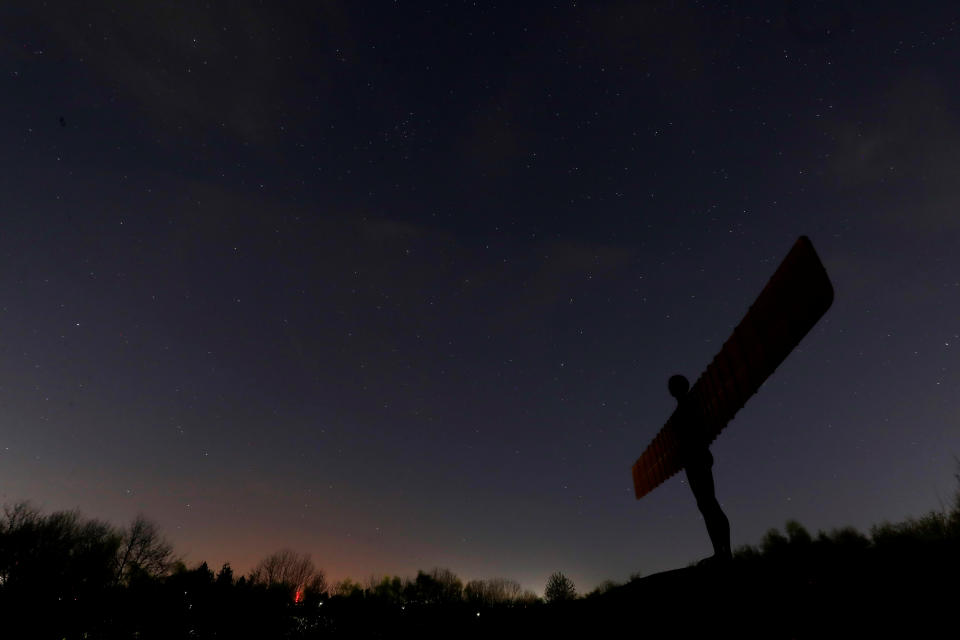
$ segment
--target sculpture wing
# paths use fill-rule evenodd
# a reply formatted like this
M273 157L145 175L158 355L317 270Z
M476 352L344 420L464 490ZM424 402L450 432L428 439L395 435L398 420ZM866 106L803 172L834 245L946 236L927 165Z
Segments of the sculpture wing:
M809 239L801 235L721 349L689 391L689 401L695 404L704 419L709 442L713 442L737 412L782 362L823 315L832 304L834 292L826 272ZM633 466L634 489L638 499L651 491L682 468L676 454L677 444L674 423L677 415L675 410L661 430Z

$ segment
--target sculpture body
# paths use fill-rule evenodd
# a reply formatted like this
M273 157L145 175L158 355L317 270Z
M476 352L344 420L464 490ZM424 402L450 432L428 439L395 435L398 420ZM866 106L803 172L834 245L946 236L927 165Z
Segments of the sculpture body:
M811 329L833 303L834 291L825 270L808 238L801 235L747 313L691 389L678 390L689 385L683 375L671 378L670 391L678 401L678 406L632 468L635 496L639 499L684 468L718 555L729 555L729 525L715 498L712 471L713 459L708 447L735 415Z

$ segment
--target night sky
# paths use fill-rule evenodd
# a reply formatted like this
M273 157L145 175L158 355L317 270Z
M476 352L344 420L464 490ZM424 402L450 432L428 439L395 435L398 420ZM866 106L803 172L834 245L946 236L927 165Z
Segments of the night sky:
M299 3L4 2L0 17L0 502L30 501L46 511L71 508L121 525L141 511L158 522L187 563L231 564L240 573L282 546L309 553L332 581L447 566L465 579L505 576L541 592L548 574L561 569L585 592L601 581L680 567L712 553L706 531L682 474L636 502L629 468L674 409L665 382L675 372L696 380L799 235L809 235L835 286L834 306L714 443L716 491L731 521L734 545L758 543L765 531L795 517L812 531L914 517L949 503L960 446L960 47L956 4L856 2L795 3L577 2L343 2Z

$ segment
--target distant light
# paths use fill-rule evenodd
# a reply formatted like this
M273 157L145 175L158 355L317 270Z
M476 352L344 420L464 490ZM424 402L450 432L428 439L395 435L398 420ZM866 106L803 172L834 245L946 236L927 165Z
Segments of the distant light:
M480 616L480 612L477 612L476 615L478 617Z

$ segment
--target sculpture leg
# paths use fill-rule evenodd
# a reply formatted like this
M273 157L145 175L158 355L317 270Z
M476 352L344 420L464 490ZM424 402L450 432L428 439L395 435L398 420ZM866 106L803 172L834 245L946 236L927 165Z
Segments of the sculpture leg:
M687 478L693 492L699 509L704 519L714 550L715 557L726 559L731 558L730 539L730 528L729 521L716 498L711 467L705 465L695 466L690 465L686 469Z

